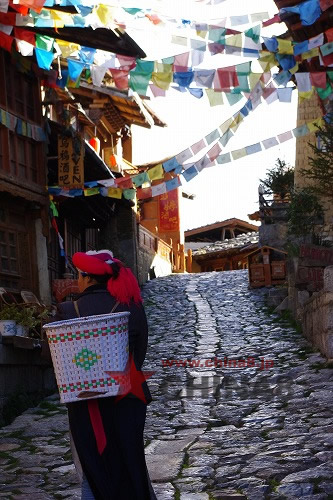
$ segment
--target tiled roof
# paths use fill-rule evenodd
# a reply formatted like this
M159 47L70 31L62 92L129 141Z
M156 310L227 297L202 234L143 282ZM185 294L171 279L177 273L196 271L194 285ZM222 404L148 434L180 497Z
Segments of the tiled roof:
M239 235L235 238L231 239L227 239L223 241L218 241L202 246L202 242L196 243L185 243L185 250L192 248L193 256L197 255L201 255L208 254L214 252L225 251L238 248L240 250L244 249L258 243L259 241L259 233L255 231L253 232L247 233ZM194 246L197 245L197 247Z

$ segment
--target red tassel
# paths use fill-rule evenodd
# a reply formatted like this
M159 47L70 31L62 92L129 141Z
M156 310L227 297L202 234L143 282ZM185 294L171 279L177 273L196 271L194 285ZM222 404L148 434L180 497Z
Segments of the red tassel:
M107 443L106 437L102 420L97 399L87 400L90 419L93 429L94 433L99 454L102 455Z
M118 302L129 304L132 298L136 304L141 303L142 301L140 289L137 281L131 270L129 268L121 267L117 278L112 280L112 278L108 281L107 288L110 294L115 297Z

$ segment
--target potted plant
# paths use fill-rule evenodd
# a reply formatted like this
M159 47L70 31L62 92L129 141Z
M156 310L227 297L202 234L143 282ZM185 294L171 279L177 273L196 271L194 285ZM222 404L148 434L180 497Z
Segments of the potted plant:
M33 307L28 307L26 306L21 308L18 314L16 332L17 335L27 337L31 328L35 328L39 323L39 319L36 314L36 309Z
M11 336L16 335L16 322L18 310L15 304L8 304L10 305L5 305L1 308L0 313L0 334L3 336Z

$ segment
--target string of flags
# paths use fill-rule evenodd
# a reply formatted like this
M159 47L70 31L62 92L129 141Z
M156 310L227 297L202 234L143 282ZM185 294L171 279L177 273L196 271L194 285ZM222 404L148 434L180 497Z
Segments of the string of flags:
M49 186L48 191L49 195L71 197L101 195L105 197L109 197L119 199L123 197L128 200L135 200L135 196L139 200L148 199L178 188L183 185L179 174L181 174L187 183L198 175L205 168L225 164L279 145L289 140L296 138L305 136L317 131L324 123L324 118L320 118L305 123L293 129L242 148L226 153L222 153L221 145L224 146L224 141L215 144L211 150L195 163L183 164L181 169L176 176L171 179L155 185L151 185L152 181L164 178L164 173L168 171L175 163L173 158L163 163L155 166L146 171L136 175L119 178L86 182L84 189L63 189L56 186Z
M0 124L4 126L13 132L14 131L18 134L32 139L39 142L46 140L46 136L44 131L42 127L33 124L21 119L14 115L0 108Z
M271 75L270 72L266 79L262 82L258 82L257 88L252 91L247 101L240 111L224 122L216 129L212 131L203 138L181 152L174 157L153 169L137 175L133 177L129 176L120 179L103 181L105 188L112 188L117 184L116 191L112 191L117 197L121 198L123 193L125 198L134 200L135 194L132 190L134 184L135 188L140 188L146 182L159 179L164 177L164 173L173 171L174 175L180 173L183 169L183 164L188 160L210 145L218 140L225 146L243 121L261 102L261 97L265 91L270 93L274 88L270 90L270 84L264 85L264 82L270 80ZM79 189L71 190L65 189L61 190L61 194L65 196L72 196L100 194L101 192L95 183L91 184L85 184L85 187L91 191ZM205 157L216 158L220 151L218 143L216 144L208 151L207 155L197 163L197 168L203 168L206 163ZM54 194L60 191L52 192ZM124 190L122 194L121 188Z
M264 71L278 65L282 68L281 76L277 81L279 86L285 86L298 71L300 62L318 56L324 69L333 65L333 28L309 40L298 43L274 37L270 38L264 37L261 44L261 24L252 27L242 33L225 27L226 19L221 20L215 25L194 22L184 19L180 23L185 26L193 25L200 39L189 39L185 37L173 36L173 42L182 45L190 43L190 51L156 61L149 61L113 55L87 47L34 33L24 27L79 27L91 26L95 29L101 27L115 27L115 7L92 2L88 6L82 1L75 1L77 15L51 8L55 5L67 6L70 0L62 0L56 3L52 0L22 0L18 3L5 0L0 0L0 46L10 51L15 40L19 52L25 56L35 55L39 67L48 71L59 57L67 59L68 69L62 71L62 77L50 77L49 84L57 86L78 86L82 77L90 79L94 85L101 86L106 76L111 77L116 87L122 90L132 89L142 95L150 88L154 96L165 95L165 91L171 87L184 92L189 91L195 98L201 98L204 94L202 90L212 88L216 91L225 91L231 94L235 94L248 91L246 81L252 73L238 75L236 67L213 69L215 70L195 69L202 63L205 51L209 50L211 54L223 53L257 58ZM310 21L306 16L309 12L316 13L324 11L332 5L333 0L307 0L297 6L302 19ZM325 71L313 72L312 80L320 98L325 99L332 91L331 81L329 77L325 80ZM249 21L262 23L265 27L267 12L247 15L234 16L228 20L232 25L241 24ZM135 15L148 15L144 9L124 8L125 13ZM282 14L289 12L298 13L290 7L281 10ZM301 98L308 98L309 89ZM8 11L9 6L16 12ZM202 74L206 78L203 84Z

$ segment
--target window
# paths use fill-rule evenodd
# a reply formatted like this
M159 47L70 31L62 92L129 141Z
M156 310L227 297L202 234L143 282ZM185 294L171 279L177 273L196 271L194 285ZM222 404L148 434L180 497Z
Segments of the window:
M19 117L31 122L40 123L41 121L40 91L38 79L34 74L28 74L18 71L9 54L5 53L4 56L4 77L6 90L7 106L7 110Z
M16 289L18 281L20 277L18 274L18 261L17 240L17 236L16 232L0 229L0 286L2 286L11 289Z
M1 261L0 265L1 267L1 271L6 272L13 273L17 273L17 241L15 232L0 230L0 253Z
M0 125L0 171L3 170L4 170L5 158L4 152L5 146L6 133L5 128Z
M38 164L40 145L37 143L25 137L19 136L11 132L9 133L10 151L10 172L13 176L36 183L38 183Z

